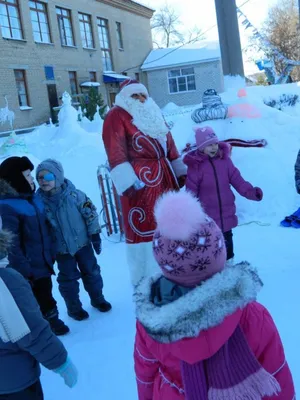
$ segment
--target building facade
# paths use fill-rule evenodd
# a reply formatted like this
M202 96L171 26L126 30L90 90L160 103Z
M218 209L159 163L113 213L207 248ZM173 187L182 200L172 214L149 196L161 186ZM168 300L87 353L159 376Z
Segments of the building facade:
M185 46L179 49L163 49L153 50L149 55L143 64L142 69L147 75L148 85L150 93L160 107L164 107L169 103L174 103L179 106L193 105L201 103L203 93L208 89L214 89L218 92L222 92L224 87L220 50L218 42L211 42L201 41L191 45Z
M15 114L14 129L36 126L47 121L53 115L53 108L58 106L61 95L65 90L74 95L81 93L83 87L97 86L109 106L113 103L119 84L127 75L145 82L145 77L139 67L152 49L150 21L154 11L131 0L0 0L0 114L7 105ZM0 131L9 130L9 126L5 124L0 127Z

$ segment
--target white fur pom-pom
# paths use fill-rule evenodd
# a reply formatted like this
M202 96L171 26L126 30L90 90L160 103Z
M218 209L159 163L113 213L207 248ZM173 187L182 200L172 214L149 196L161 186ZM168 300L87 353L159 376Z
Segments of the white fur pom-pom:
M157 228L162 235L172 240L179 240L184 241L189 239L200 227L200 225L206 222L207 217L198 201L191 193L183 191L179 192L172 192L174 191L165 193L157 202L155 208L155 216L157 224Z

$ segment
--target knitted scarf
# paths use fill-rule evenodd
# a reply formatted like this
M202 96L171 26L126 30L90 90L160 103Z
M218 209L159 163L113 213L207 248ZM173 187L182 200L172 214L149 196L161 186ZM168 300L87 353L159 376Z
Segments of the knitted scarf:
M265 397L276 395L281 391L278 381L260 365L250 348L240 326L238 326L233 334L230 338L217 353L207 360L191 365L183 361L181 363L181 370L185 391L185 400L238 400L242 399L253 400L260 400Z
M30 333L30 329L27 324L12 295L2 278L0 278L0 339L5 343L11 342L14 343L21 339L25 336ZM8 263L7 259L2 259L0 262L0 268L5 268Z

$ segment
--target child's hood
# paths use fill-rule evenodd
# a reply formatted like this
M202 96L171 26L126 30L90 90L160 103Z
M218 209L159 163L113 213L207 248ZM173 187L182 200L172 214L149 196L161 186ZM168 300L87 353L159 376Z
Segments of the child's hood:
M152 287L157 278L148 278L142 281L138 286L135 293L137 318L148 334L154 341L166 344L166 348L176 357L189 363L194 363L209 358L223 346L233 333L240 321L242 310L247 304L255 301L262 284L255 270L247 263L243 263L230 267L226 267L222 272L215 275L200 286L192 290L173 302L159 307L154 304L151 300Z
M198 151L198 149L197 149L188 153L184 156L183 161L187 166L191 166L195 164L195 162L200 163L209 160L209 156L203 153ZM224 142L219 142L219 150L217 154L214 158L225 159L231 158L230 157L231 146L228 143Z

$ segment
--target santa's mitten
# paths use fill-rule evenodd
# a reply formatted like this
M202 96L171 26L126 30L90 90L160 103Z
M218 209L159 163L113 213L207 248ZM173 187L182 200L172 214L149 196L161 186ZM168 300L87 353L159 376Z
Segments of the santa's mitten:
M186 175L183 175L177 178L177 179L179 187L182 188L185 186L186 180Z

